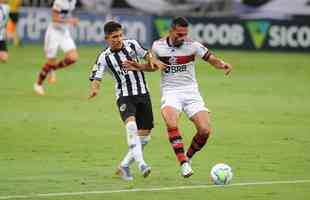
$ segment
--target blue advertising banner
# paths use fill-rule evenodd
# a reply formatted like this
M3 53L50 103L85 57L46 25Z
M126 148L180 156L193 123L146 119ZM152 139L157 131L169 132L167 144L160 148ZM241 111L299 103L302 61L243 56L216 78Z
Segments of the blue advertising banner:
M50 23L51 17L50 9L22 9L20 15L20 20L18 26L18 30L22 40L25 42L33 43L36 42L43 42L45 32L49 23ZM87 13L78 13L77 15L80 19L80 24L71 27L71 32L73 37L78 44L102 44L104 39L104 32L103 27L105 22L110 19L110 17ZM149 47L152 41L152 16L138 16L120 15L118 16L113 16L113 19L119 21L123 25L125 38L129 38L136 39L143 45Z
M190 34L192 38L212 48L237 49L269 50L301 51L310 51L310 22L294 20L270 20L266 19L256 20L243 20L232 18L189 18L191 25L190 30ZM165 17L159 17L154 20L155 33L154 38L156 39L165 36L169 29L171 18Z

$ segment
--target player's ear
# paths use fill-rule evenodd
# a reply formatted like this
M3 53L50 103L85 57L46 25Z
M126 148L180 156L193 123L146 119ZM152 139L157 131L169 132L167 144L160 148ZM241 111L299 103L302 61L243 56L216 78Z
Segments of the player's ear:
M105 35L104 38L106 40L110 39L109 38L109 35Z

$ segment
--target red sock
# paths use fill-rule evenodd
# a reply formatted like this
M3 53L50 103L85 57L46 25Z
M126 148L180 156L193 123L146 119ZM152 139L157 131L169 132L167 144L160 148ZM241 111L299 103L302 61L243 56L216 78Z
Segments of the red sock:
M55 66L50 64L46 63L42 68L38 76L37 83L38 85L42 85L47 76L47 75L49 72L51 70L55 68Z
M193 137L192 142L186 154L188 158L192 158L194 154L202 149L205 144L206 144L209 136L209 134L201 134L195 133L197 134Z
M75 61L68 58L66 58L57 63L56 68L57 69L63 68L72 64L76 62Z
M184 153L184 144L182 140L181 133L177 128L171 128L167 130L169 131L168 132L169 140L173 149L180 164L182 164L187 161L187 159Z

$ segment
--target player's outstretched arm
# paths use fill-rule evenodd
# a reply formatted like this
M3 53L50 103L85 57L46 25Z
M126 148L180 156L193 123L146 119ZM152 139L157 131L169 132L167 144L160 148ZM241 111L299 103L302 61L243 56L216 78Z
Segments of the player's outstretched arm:
M166 64L165 64L153 56L152 53L148 52L145 56L144 59L148 62L146 63L139 63L135 61L131 61L127 60L122 63L122 64L127 70L138 71L147 71L152 72L157 70L162 69L166 67Z
M143 63L145 64L139 63L135 61L126 60L126 62L125 60L122 64L124 68L125 67L127 70L134 71L149 71L151 68L152 67L148 64L150 63Z
M218 69L220 69L224 70L225 74L226 75L227 75L231 72L232 68L232 65L228 63L225 62L219 58L218 58L214 55L212 54L208 57L207 62L208 62L213 66Z
M101 81L97 80L93 80L91 83L90 89L90 93L88 99L95 98L93 97L97 96L98 93L100 88Z

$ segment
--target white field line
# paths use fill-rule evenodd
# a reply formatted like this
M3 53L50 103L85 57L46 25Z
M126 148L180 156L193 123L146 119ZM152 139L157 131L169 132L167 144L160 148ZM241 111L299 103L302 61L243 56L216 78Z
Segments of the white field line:
M181 190L188 189L206 189L210 188L227 187L245 186L260 185L265 185L286 184L291 184L310 183L310 180L293 180L289 181L268 181L258 182L236 183L223 186L217 185L200 185L184 186L166 187L144 188L129 189L113 190L92 191L76 192L72 192L52 193L24 195L16 195L0 196L0 200L17 199L41 198L48 197L55 197L76 196L83 196L87 195L104 194L118 193L141 192L165 191Z

